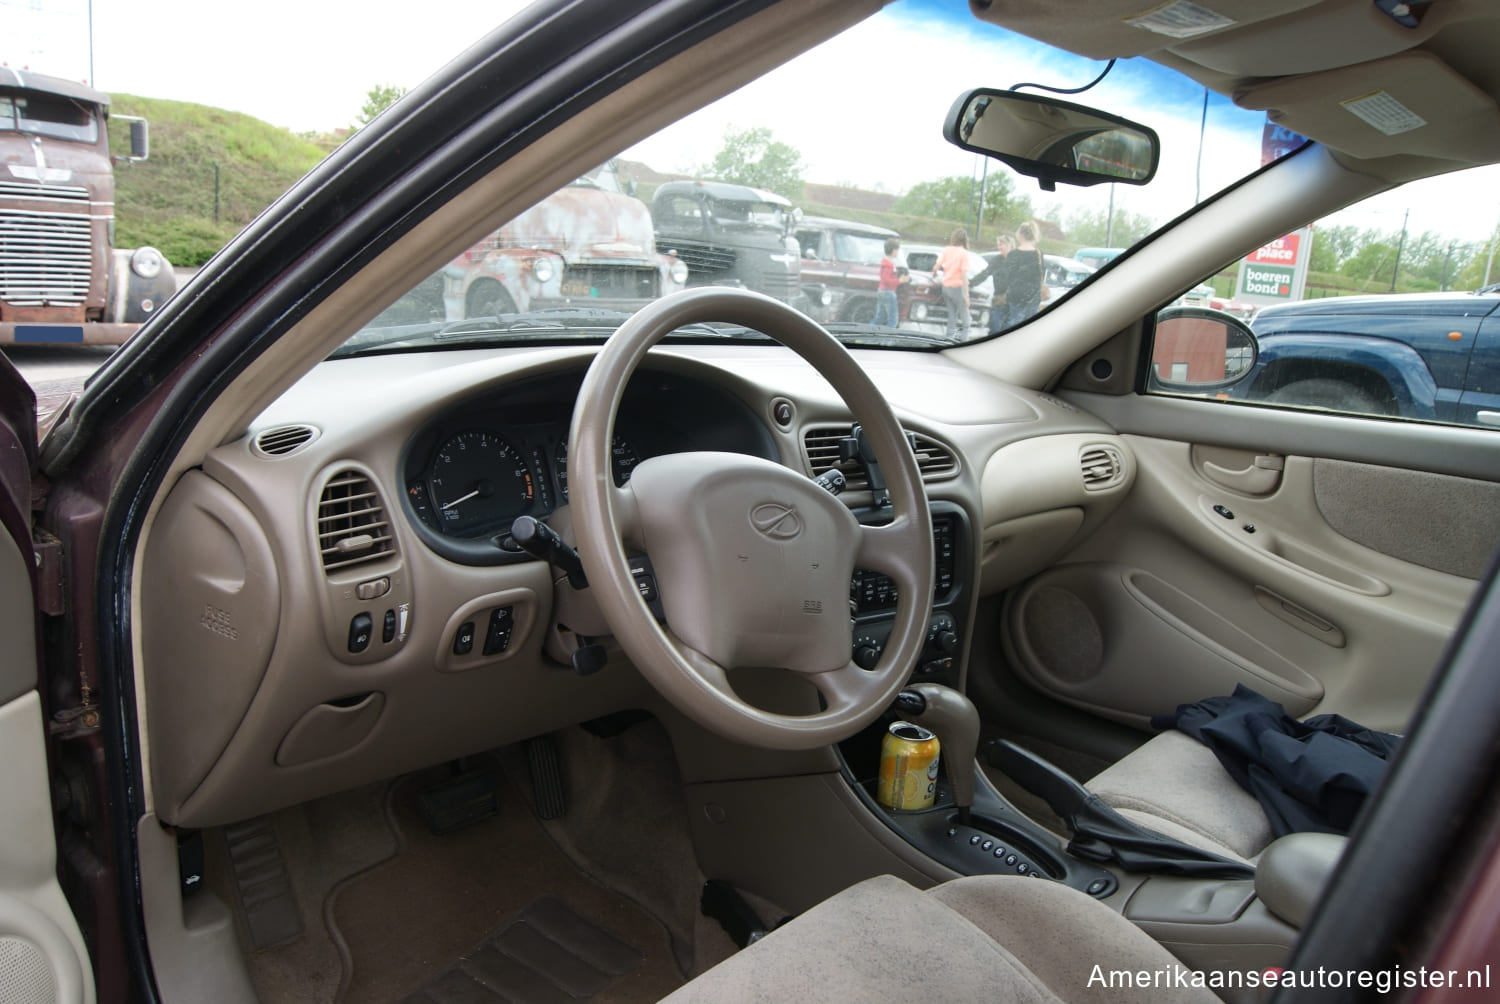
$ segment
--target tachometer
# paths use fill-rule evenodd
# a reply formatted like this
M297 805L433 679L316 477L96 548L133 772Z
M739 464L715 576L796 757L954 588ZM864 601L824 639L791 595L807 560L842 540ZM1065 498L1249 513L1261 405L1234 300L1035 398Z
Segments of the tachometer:
M640 458L632 448L618 436L614 436L611 445L611 462L614 481L617 486L623 486L629 479L634 467L640 462ZM568 445L565 437L557 445L555 459L559 492L564 503L568 502Z
M432 508L443 533L465 536L486 529L508 527L509 521L529 511L535 497L533 474L522 456L506 440L490 431L470 430L453 436L442 443L434 459L429 480Z

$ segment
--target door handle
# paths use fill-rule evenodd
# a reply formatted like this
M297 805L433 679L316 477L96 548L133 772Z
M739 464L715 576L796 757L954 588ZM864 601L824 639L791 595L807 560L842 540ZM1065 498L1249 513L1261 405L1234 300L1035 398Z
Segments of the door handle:
M1247 495L1265 495L1274 490L1279 483L1284 466L1284 457L1273 454L1256 456L1249 467L1241 469L1230 469L1205 460L1201 468L1208 479L1221 486Z
M1476 419L1479 424L1491 426L1500 426L1500 411L1481 410L1476 413Z

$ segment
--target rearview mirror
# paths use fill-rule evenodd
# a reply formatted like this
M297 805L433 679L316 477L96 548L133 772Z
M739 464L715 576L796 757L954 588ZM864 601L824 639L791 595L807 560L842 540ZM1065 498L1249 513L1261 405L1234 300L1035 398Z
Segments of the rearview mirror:
M982 88L966 92L956 100L943 127L946 140L964 149L993 156L1020 173L1037 178L1044 190L1052 191L1058 183L1085 187L1106 182L1142 185L1152 180L1158 165L1161 142L1151 128L1091 108L1040 95Z

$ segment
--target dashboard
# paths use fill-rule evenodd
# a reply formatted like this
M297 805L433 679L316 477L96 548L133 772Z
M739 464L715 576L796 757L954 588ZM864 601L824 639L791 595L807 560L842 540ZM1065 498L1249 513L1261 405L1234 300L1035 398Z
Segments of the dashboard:
M246 433L213 448L168 491L148 532L141 557L141 640L153 799L160 817L182 827L218 825L631 708L658 707L659 697L609 636L588 589L573 589L558 570L507 541L511 521L524 514L543 520L570 542L568 428L593 346L534 345L382 355L326 361L265 408ZM1086 490L1078 466L1082 445L1129 449L1103 422L1062 402L979 374L934 353L856 350L854 355L913 435L934 519L939 566L928 643L913 673L961 686L977 600L1042 569L1047 556L1089 531L1123 498L1128 482L1104 491ZM622 485L651 457L700 451L740 453L776 462L812 478L837 460L837 442L850 434L850 410L821 376L788 349L758 344L666 345L652 351L625 390L613 432L612 476ZM850 585L851 659L860 666L880 658L896 601L889 581L859 570ZM1034 529L1016 533L1033 512L1060 509L1087 511L1040 547ZM569 658L580 636L601 641L608 661L587 676ZM882 519L855 477L841 499L864 521ZM670 626L673 583L646 583L658 590Z

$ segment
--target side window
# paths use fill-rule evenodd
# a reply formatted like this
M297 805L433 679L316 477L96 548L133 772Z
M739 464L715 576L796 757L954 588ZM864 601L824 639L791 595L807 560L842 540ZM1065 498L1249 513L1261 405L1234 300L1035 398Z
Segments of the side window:
M1486 219L1470 234L1463 220L1436 214L1472 172L1459 172L1379 196L1275 240L1205 281L1206 296L1186 296L1159 313L1148 389L1152 392L1379 417L1500 428L1500 262L1494 258Z

